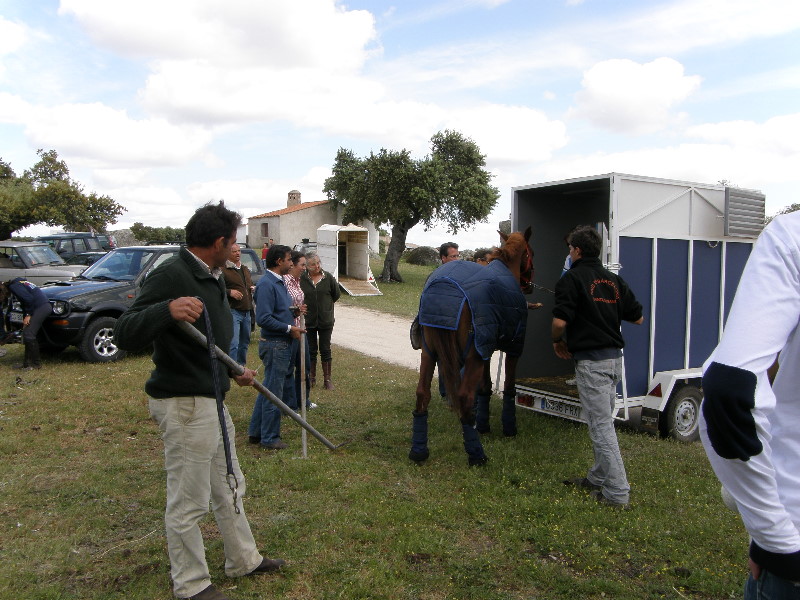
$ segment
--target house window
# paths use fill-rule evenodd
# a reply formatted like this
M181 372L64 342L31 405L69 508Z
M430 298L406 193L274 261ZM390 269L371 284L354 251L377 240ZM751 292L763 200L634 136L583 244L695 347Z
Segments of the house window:
M269 224L265 222L266 223L261 223L261 237L265 238L269 238Z

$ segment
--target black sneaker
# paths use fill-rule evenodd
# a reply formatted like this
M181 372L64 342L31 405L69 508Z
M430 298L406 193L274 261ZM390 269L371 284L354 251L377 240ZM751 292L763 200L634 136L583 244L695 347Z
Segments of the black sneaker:
M563 481L564 485L573 486L591 491L597 491L601 490L601 486L593 484L585 477L578 478L568 479Z
M596 490L589 493L599 504L613 508L623 510L629 509L628 503L615 502L609 499L603 495L601 491Z

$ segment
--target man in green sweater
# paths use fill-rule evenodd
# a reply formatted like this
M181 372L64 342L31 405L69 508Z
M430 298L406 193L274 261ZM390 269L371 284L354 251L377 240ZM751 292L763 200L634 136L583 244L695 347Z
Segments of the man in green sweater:
M187 247L181 249L177 257L166 261L146 277L132 307L120 317L115 328L115 340L123 349L136 350L152 344L155 367L145 385L151 417L159 424L164 442L167 479L166 532L175 597L202 600L228 600L226 596L211 584L200 525L211 504L224 544L226 576L236 577L276 571L285 561L264 558L257 549L241 500L247 488L236 456L234 426L225 407L224 418L230 444L230 455L238 488L235 496L226 477L227 468L221 428L216 405L214 378L207 351L179 329L177 321L192 323L203 335L208 335L203 309L207 311L216 345L228 349L232 334L232 323L222 271L242 217L220 204L208 204L197 210L186 226ZM214 364L223 394L229 390L231 373L218 359ZM254 371L245 368L243 375L233 377L240 386L253 385Z

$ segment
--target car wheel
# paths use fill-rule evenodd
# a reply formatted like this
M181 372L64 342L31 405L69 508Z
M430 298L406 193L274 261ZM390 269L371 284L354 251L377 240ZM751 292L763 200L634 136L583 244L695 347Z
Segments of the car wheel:
M82 359L88 362L109 362L118 360L122 358L126 355L125 351L120 349L114 342L114 334L113 329L117 319L112 317L107 316L100 317L90 322L78 347L79 353Z
M674 391L668 404L660 419L661 433L682 442L693 442L699 440L699 427L700 409L703 397L702 391L694 385L684 385Z

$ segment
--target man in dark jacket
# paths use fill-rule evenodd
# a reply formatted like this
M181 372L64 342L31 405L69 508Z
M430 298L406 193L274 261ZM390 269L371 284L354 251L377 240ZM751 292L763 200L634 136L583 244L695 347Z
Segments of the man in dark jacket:
M221 202L217 205L208 204L197 210L186 226L187 247L155 269L143 282L140 293L129 310L122 315L115 326L115 340L122 349L137 350L152 344L155 367L145 385L151 416L159 425L164 443L167 484L165 525L174 592L177 597L201 600L228 600L226 596L211 584L199 522L203 519L211 503L224 545L226 575L236 577L267 572L280 568L284 561L264 558L258 551L241 503L247 487L236 456L234 426L225 407L223 411L233 469L238 488L234 494L226 476L227 466L215 395L214 369L223 394L228 391L230 374L226 366L218 360L209 366L209 352L177 327L176 321L186 321L208 336L203 310L207 312L216 345L229 347L232 324L222 272L241 219L237 213L230 211ZM245 369L243 375L233 377L240 386L253 385L254 370Z
M230 257L223 270L231 312L233 325L233 333L231 341L229 355L242 365L246 365L248 347L250 342L252 312L254 308L253 295L254 288L248 267L241 263L241 252L239 244L231 244Z
M595 461L585 477L566 480L565 484L578 486L589 490L599 503L623 508L628 505L630 488L619 448L613 419L617 385L621 378L623 340L620 329L623 320L639 324L643 322L642 307L622 278L604 268L599 258L603 239L593 227L581 226L570 232L568 244L573 266L559 280L555 289L555 305L553 310L552 339L555 353L561 358L576 360L576 383L593 445Z

